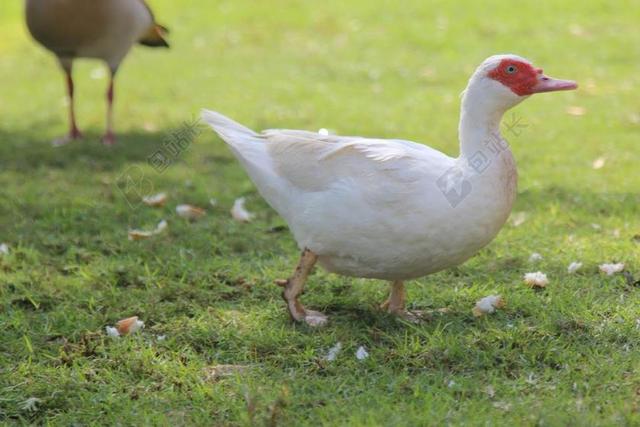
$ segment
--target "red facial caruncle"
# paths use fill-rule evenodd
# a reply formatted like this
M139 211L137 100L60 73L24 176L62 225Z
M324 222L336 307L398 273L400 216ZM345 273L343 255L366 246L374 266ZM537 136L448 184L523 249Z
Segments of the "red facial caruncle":
M499 65L488 73L489 77L501 83L517 95L522 96L527 96L535 93L577 89L577 84L572 81L555 79L545 76L542 69L538 68L534 68L531 64L517 59L506 58L501 61Z

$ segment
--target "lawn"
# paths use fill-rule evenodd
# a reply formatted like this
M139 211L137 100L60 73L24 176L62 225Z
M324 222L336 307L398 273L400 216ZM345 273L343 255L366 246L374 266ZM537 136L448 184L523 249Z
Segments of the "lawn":
M606 276L597 270L603 262L624 262L628 272L640 279L640 176L639 30L640 3L631 1L485 2L330 0L320 2L300 0L151 1L159 21L171 28L171 50L135 49L122 67L116 90L118 145L108 149L98 143L104 124L106 76L102 63L84 60L76 67L78 119L86 139L54 150L48 142L67 130L63 78L53 58L31 41L23 25L21 0L0 3L0 241L9 244L9 254L0 256L0 422L10 424L93 425L567 425L640 425L640 290L621 275ZM505 135L512 145L521 173L515 215L491 244L460 267L407 283L412 308L449 310L417 325L394 319L376 308L387 294L387 283L339 277L317 269L307 287L304 302L331 315L330 325L318 330L290 323L274 280L290 274L299 252L283 221L261 198L226 146L205 127L160 169L147 159L175 139L204 107L220 111L256 129L282 127L415 140L456 156L459 97L471 72L488 55L511 51L529 58L551 75L579 81L579 91L534 96L507 115ZM106 335L105 327L134 314L146 322L144 330L117 340ZM491 294L502 294L507 306L491 315L475 319L471 312L476 300ZM248 224L235 223L228 212L237 197L245 197L256 219ZM128 228L153 228L162 219L169 221L167 231L148 240L128 241ZM523 284L523 273L541 270L550 277L548 288L536 292ZM174 214L180 202L207 208L203 219L191 223ZM141 205L138 195L166 191L170 199L162 209ZM212 368L223 363L247 367L228 376L212 375ZM324 360L328 350L340 341L342 350L334 361ZM575 260L584 266L571 275L566 267ZM354 356L360 345L370 353L363 361ZM544 257L538 262L528 260L533 251Z

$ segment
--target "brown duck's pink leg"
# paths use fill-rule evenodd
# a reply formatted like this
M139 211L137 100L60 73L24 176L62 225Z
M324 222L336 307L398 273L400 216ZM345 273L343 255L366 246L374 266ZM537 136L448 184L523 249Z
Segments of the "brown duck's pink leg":
M300 322L304 322L311 326L321 326L327 323L328 317L319 312L307 309L303 306L299 299L309 274L318 259L317 255L307 248L302 253L300 260L293 274L289 279L275 281L278 285L284 287L282 296L286 303L290 314L293 320Z
M64 145L74 140L82 138L82 134L78 128L76 123L75 108L74 84L72 74L72 59L60 59L60 63L65 75L67 88L67 92L69 104L69 115L70 129L68 134L53 141L51 145L58 146Z
M107 102L107 110L106 131L102 139L103 145L113 145L116 143L116 139L115 134L113 130L113 107L115 91L114 92L115 78L116 70L111 70L110 80L106 96Z

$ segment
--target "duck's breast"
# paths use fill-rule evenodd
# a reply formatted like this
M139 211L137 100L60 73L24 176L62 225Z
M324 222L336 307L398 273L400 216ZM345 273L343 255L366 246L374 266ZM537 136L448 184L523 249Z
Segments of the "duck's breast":
M459 200L452 199L452 194L444 191L440 178L450 170L450 163L444 162L425 173L418 185L409 185L404 189L380 186L380 194L386 194L386 204L379 197L374 204L368 203L367 195L348 183L327 195L316 195L314 200L307 201L306 208L309 214L292 227L299 243L317 251L322 265L330 271L349 276L395 280L416 278L458 265L472 256L494 239L508 218L515 195L516 178L515 165L509 152L495 160L503 162L494 175L476 176L470 175L465 179L470 186L470 191Z
M60 57L66 58L83 57L99 58L105 60L112 66L117 66L130 48L153 24L152 16L142 1L134 0L27 0L26 13L27 27L37 41Z

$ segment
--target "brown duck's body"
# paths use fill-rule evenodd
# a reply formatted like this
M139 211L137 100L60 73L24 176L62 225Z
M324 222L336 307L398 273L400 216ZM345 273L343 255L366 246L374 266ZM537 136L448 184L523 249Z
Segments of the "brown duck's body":
M109 106L107 122L107 130L103 141L109 145L115 141L112 129L111 106L113 100L113 78L120 64L134 44L138 43L154 47L169 47L163 36L168 31L156 23L152 12L143 0L26 0L26 20L28 28L34 39L57 56L67 76L69 96L73 102L73 82L71 76L72 63L75 58L94 58L104 60L110 68L112 78L107 95ZM55 142L61 144L81 136L76 126L72 101L71 104L71 129L69 135Z

